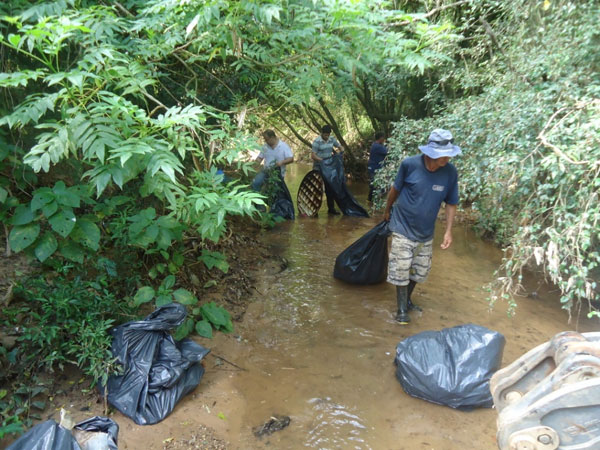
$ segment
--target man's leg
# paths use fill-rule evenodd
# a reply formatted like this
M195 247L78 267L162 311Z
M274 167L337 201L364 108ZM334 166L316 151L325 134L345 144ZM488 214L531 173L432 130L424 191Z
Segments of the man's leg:
M433 240L422 243L418 243L414 249L413 257L409 273L410 280L408 286L408 307L409 311L412 310L422 311L422 308L412 303L411 296L417 283L421 283L425 281L431 268L432 254L432 246Z
M374 189L373 183L374 179L374 173L370 171L368 171L369 185L368 201L371 202L372 202Z
M405 237L393 232L391 248L389 259L387 281L396 286L397 308L396 320L401 324L406 324L410 322L408 314L408 288L410 280L410 271L412 263L414 249L417 243L411 241Z
M327 201L328 211L329 214L337 215L340 213L339 212L335 210L335 203L333 191L326 182L324 182L325 188L325 192Z
M412 302L412 293L417 283L413 280L410 280L407 288L408 294L408 302L407 300L408 306L408 310L415 310L421 312L422 312L422 308Z
M253 180L251 184L251 188L255 191L260 192L261 188L264 183L266 176L265 170L261 170L261 171L257 173Z
M407 286L396 286L397 304L397 313L395 319L397 321L401 324L407 324L410 322L410 318L408 314L409 309L408 304L408 290Z

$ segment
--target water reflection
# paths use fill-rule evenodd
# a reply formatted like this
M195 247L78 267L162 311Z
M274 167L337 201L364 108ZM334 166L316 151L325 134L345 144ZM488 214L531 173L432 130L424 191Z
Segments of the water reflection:
M312 406L312 413L314 419L308 431L308 438L304 446L317 449L346 448L350 448L366 450L371 450L370 446L366 444L362 436L367 429L359 416L350 412L346 406L335 402L330 397L324 398L311 398L307 403ZM351 443L351 447L347 446Z

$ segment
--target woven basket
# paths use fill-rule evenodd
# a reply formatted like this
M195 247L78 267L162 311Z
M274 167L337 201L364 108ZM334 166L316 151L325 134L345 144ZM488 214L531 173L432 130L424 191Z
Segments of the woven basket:
M323 197L323 192L324 188L322 178L319 172L315 170L312 170L304 177L300 185L297 198L297 207L300 216L316 217L321 206Z

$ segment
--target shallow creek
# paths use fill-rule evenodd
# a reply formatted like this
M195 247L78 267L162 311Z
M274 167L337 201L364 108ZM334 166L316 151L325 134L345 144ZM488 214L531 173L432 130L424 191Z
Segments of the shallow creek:
M402 327L394 321L395 291L392 285L354 286L335 280L332 276L334 258L344 249L382 219L378 216L368 219L327 215L324 206L317 219L302 218L279 225L261 236L274 253L289 262L284 269L274 261L257 262L258 282L254 301L232 335L219 334L213 341L201 341L214 352L246 370L241 370L212 356L206 359L207 374L197 389L180 403L172 415L162 423L151 427L139 427L117 413L115 417L121 425L120 442L124 449L162 448L169 439L190 435L196 423L210 426L234 448L245 449L495 449L496 413L492 408L463 412L413 398L404 393L395 376L393 361L396 343L421 331L474 323L499 331L506 337L503 365L507 365L530 349L548 340L561 331L577 328L580 332L598 330L598 323L583 319L567 324L568 314L560 309L555 292L549 292L534 280L529 288L537 293L534 298L518 297L517 316L508 318L505 304L499 304L490 312L485 290L501 260L501 250L479 239L467 226L455 225L453 246L444 252L439 247L443 226L438 223L434 246L433 267L427 282L416 287L412 300L423 308L423 313L411 313L412 323ZM292 423L284 430L259 439L252 434L252 429L268 420L274 414L289 415ZM295 203L298 185L309 166L291 165L286 178ZM366 185L354 185L351 189L361 204L366 205Z

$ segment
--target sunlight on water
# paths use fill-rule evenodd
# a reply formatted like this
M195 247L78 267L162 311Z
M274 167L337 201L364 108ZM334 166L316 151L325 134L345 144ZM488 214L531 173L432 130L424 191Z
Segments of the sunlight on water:
M312 424L313 425L308 431L308 438L305 446L320 449L339 448L372 449L365 442L362 436L367 429L359 416L350 412L346 406L336 403L331 398L327 397L325 398L313 398L307 401L312 407L314 418Z

